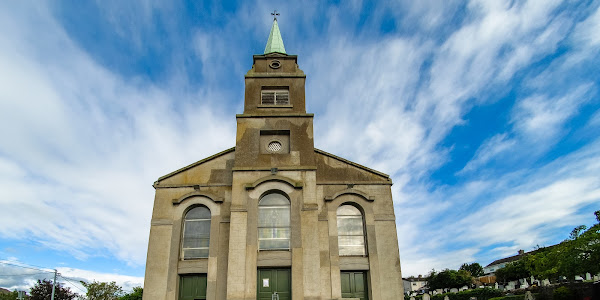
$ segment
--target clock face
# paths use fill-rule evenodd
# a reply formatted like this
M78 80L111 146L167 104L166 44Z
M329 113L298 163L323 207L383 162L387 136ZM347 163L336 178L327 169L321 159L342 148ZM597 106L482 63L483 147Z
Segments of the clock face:
M268 151L273 153L280 152L282 148L282 144L280 142L276 141L273 141L268 144L267 149Z
M271 68L276 69L282 66L281 65L281 64L279 60L272 60L269 65Z

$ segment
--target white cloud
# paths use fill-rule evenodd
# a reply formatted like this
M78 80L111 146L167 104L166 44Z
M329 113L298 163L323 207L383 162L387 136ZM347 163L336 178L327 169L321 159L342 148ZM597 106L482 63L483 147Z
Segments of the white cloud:
M448 160L449 149L440 148L440 143L456 125L464 123L463 117L473 105L495 101L492 91L506 86L518 72L554 52L567 35L571 20L566 16L556 16L555 11L561 1L494 2L473 0L468 6L464 23L438 46L434 36L429 39L393 36L373 41L369 37L357 36L344 32L335 32L330 40L309 57L309 63L300 66L312 76L308 78L307 101L309 108L326 109L315 118L316 146L393 175L398 234L404 270L414 270L444 265L444 261L465 262L471 260L484 243L477 244L468 257L459 258L462 253L456 250L440 255L441 249L451 249L449 242L460 231L447 224L466 217L471 212L483 209L483 205L517 193L520 183L510 181L513 176L525 174L517 167L508 168L509 175L496 174L494 178L467 178L455 187L437 186L426 177ZM528 155L528 147L536 146L529 136L555 138L563 132L566 120L577 114L579 107L588 100L590 86L584 84L564 93L565 97L549 96L541 92L520 101L514 110L512 128L506 133L497 133L483 144L465 170L474 170L499 157L524 157ZM557 177L556 182L569 179ZM545 151L548 144L540 145ZM538 178L541 174L527 176ZM480 228L475 222L471 227ZM536 188L529 187L531 194Z
M465 17L458 26L445 26L461 8L456 2L433 7L410 3L410 19L430 30L445 27L446 41L437 36L403 35L373 36L371 30L379 25L378 13L363 32L354 33L343 19L346 12L359 19L358 1L352 8L327 7L325 33L311 25L314 18L323 14L317 4L303 10L300 4L282 8L290 15L288 24L303 24L283 32L288 50L295 49L286 41L301 38L306 51L300 55L300 67L307 72L307 109L318 113L315 119L316 146L393 175L393 187L404 275L421 274L433 268L458 267L461 263L473 260L490 236L512 244L508 249L552 239L530 232L565 216L544 210L533 223L526 213L511 215L522 223L517 239L506 232L468 232L452 224L459 220L462 227L480 229L483 223L504 225L502 218L487 218L487 214L497 211L510 214L506 207L522 204L530 210L548 199L558 202L547 207L574 213L598 195L593 180L598 172L599 154L582 151L535 173L519 170L492 178L465 178L454 186L441 186L427 177L449 159L449 150L440 144L473 106L495 100L490 91L495 87L505 87L518 72L556 50L572 21L566 16L554 16L559 1L472 1L466 6ZM224 102L242 96L217 83L229 75L240 77L250 66L247 57L229 59L232 46L221 38L229 36L241 45L255 35L265 40L271 20L258 18L252 12L272 9L269 1L243 6L233 20L218 31L198 29L189 43L202 63L202 75L212 86L188 87L185 70L176 67L165 85L158 86L139 78L127 78L101 65L73 41L45 8L0 11L0 81L5 83L0 91L0 126L10 129L0 142L0 207L0 233L4 237L28 236L48 247L72 253L81 259L107 252L132 265L144 264L153 191L149 185L159 176L233 145L235 140L233 115L224 111ZM514 107L511 133L491 133L464 170L474 170L505 154L528 155L521 147L514 147L530 137L553 139L565 130L565 121L574 116L587 98L589 85L560 96L545 93L539 86L531 86L533 92ZM120 35L134 39L134 45L144 48L140 32L151 23L157 3L144 3L139 21L131 18L137 13L107 7L104 11ZM594 27L597 13L576 27L582 39L597 44L587 30ZM478 240L460 250L453 244L465 234ZM64 268L65 276L93 278L84 271ZM570 217L554 223L568 225L577 221ZM114 280L114 274L96 280ZM16 217L32 219L26 224Z
M600 110L597 110L590 118L588 122L588 126L591 127L596 127L600 126Z
M582 43L588 47L596 47L600 46L600 35L597 33L600 32L600 7L597 7L593 13L591 13L589 17L577 25L574 31L574 39L577 44Z
M483 181L473 178L463 184L450 188L440 187L431 194L411 195L412 204L396 208L403 271L405 276L421 274L433 268L458 268L462 263L472 261L475 256L483 264L514 253L519 249L531 250L536 245L548 246L565 239L567 235L557 237L555 233L556 229L576 226L593 217L592 212L584 209L600 200L600 183L597 178L600 173L600 153L599 140L564 157L555 160L536 170L510 173ZM481 255L478 251L493 245L497 250ZM468 256L463 252L468 250Z
M589 93L593 86L592 84L582 84L575 89L570 91L561 97L549 98L544 95L534 95L526 98L519 101L514 109L512 121L515 125L516 131L522 134L531 141L540 142L544 142L555 138L561 131L566 121L575 114L580 106L584 103L589 100Z
M143 277L139 277L122 275L113 273L104 273L87 270L78 269L72 268L57 268L57 270L63 277L67 277L70 281L69 283L81 281L91 282L95 281L102 282L110 282L114 281L118 285L122 287L125 292L130 291L135 287L139 286L143 287L144 279ZM83 286L79 286L80 290L76 288L75 292L79 292L82 290L86 290Z
M151 184L158 177L194 161L232 146L235 140L233 119L224 116L218 95L206 90L198 90L197 94L208 101L199 104L189 94L175 99L169 99L182 94L174 90L165 90L138 79L122 78L96 63L72 41L45 9L36 10L36 23L27 23L19 14L1 13L2 24L7 24L0 37L4 46L0 50L0 78L5 83L0 91L0 126L10 129L0 142L2 173L0 232L3 237L29 237L49 248L68 252L80 259L109 252L128 264L140 266L144 264L153 195ZM172 110L173 102L185 113L178 113Z
M467 229L463 238L484 241L483 245L512 242L522 249L529 249L545 240L544 231L550 228L558 228L570 225L578 221L578 209L587 204L597 202L600 198L600 185L594 177L576 178L559 179L547 185L536 190L512 194L504 198L500 199L481 209L464 220L462 226ZM475 224L479 224L479 227L470 227Z
M479 168L502 153L508 151L515 146L516 142L515 140L510 138L506 133L496 135L489 139L483 142L482 144L476 152L472 160L469 161L465 166L458 174L462 174Z
M467 248L456 251L441 252L436 255L420 255L417 250L409 250L405 252L401 252L402 268L403 277L422 275L425 276L432 270L439 271L446 269L458 269L463 263L472 262L475 260L475 255L478 250L473 248ZM402 260L402 259L408 257L416 257L416 259L412 260L408 264L406 259Z
M81 285L80 281L90 282L94 281L103 282L113 282L122 287L125 292L131 291L133 287L143 286L144 277L140 277L121 275L117 273L105 273L73 268L61 267L57 267L58 274L57 281L64 287L70 288L74 292L80 294L85 294L86 288ZM0 260L0 272L3 276L0 277L0 286L10 290L21 290L29 292L30 288L34 286L38 280L48 280L52 281L54 276L54 271L49 269L42 269L24 264L15 259L10 260Z
M419 46L416 41L403 39L391 39L383 41L379 44L360 46L346 38L331 41L325 52L317 51L308 58L307 72L314 74L312 81L320 84L311 84L307 92L307 100L309 108L326 109L315 121L316 146L334 153L344 152L359 162L387 172L393 172L409 165L426 163L419 160L424 156L414 158L412 154L426 148L423 144L425 129L411 105L411 99L400 96L414 93L418 78L409 74L417 73L426 53L426 46ZM355 138L351 140L345 139L349 132L355 133ZM335 64L328 63L330 55L337 57ZM314 102L321 99L328 101ZM380 164L384 159L386 164Z

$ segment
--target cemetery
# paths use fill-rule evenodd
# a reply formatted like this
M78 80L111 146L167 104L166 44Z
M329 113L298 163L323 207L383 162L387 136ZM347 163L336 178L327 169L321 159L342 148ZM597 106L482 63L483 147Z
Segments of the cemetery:
M589 300L600 299L600 210L595 213L597 223L589 228L583 225L574 228L567 239L558 244L547 247L538 247L529 253L520 249L517 255L496 260L483 268L477 263L463 264L459 271L446 269L440 272L433 271L426 277L404 279L405 293L405 298L412 300L515 300L527 299L550 300L568 299L579 300ZM410 288L416 286L423 286L418 289Z

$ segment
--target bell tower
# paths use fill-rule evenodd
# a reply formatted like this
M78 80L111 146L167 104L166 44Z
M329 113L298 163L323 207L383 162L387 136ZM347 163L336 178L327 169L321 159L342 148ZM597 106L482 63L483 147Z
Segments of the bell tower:
M236 115L237 127L236 146L162 176L153 185L156 190L149 240L143 300L167 300L204 299L213 300L274 299L316 300L349 298L379 300L403 300L403 292L397 234L391 188L392 182L388 175L315 148L313 140L313 114L305 112L305 73L298 67L297 56L286 53L277 22L275 17L263 55L253 55L253 66L245 75L244 113Z
M253 67L245 76L245 92L244 113L237 115L237 131L235 167L247 170L255 169L274 168L283 169L291 167L314 167L313 114L306 113L305 98L305 82L306 76L302 70L298 67L296 55L287 55L276 18L273 23L264 53L260 55L253 55Z

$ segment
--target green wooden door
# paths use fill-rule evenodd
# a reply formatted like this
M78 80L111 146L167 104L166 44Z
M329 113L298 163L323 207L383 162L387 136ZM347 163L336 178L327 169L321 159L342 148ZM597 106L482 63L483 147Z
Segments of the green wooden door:
M291 274L290 269L258 269L257 296L257 300L271 300L274 293L279 294L279 300L291 300Z
M341 284L342 298L359 298L362 300L368 300L368 294L367 285L366 272L341 272Z
M189 300L206 299L207 279L206 274L194 274L192 275L181 275L180 277L179 296L179 300Z

